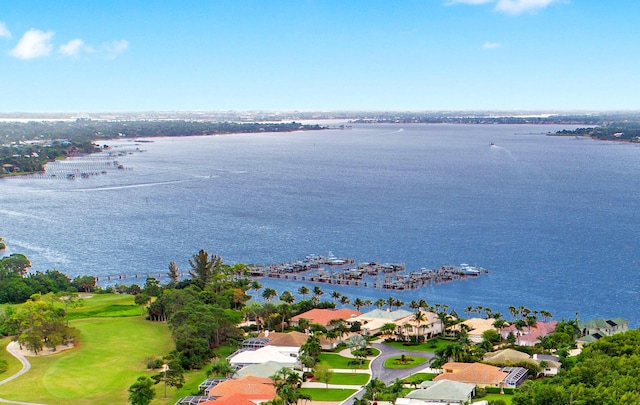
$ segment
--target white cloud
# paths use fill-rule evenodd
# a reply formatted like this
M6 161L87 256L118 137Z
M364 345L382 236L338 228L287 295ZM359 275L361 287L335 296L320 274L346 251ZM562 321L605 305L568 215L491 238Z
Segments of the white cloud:
M124 40L108 42L110 43L103 43L101 48L106 54L106 58L112 59L116 57L121 53L128 49L129 45L128 41Z
M567 0L446 0L444 4L448 6L458 4L474 5L495 4L495 10L501 12L509 14L520 14L526 12L533 12L540 9L543 9L554 3L562 2Z
M503 45L501 43L491 42L487 42L483 44L482 48L485 49L494 49L499 48Z
M59 46L58 52L64 55L69 56L77 56L82 52L86 52L90 53L94 51L92 47L85 44L83 40L79 39L73 39L66 44Z
M511 14L519 14L525 12L534 11L539 9L543 9L547 7L553 3L557 3L559 0L498 0L495 10Z
M4 22L0 22L0 38L11 38L11 36L12 36L10 32L7 28L5 23Z
M50 54L53 47L51 40L54 35L53 31L44 32L36 29L31 29L24 34L14 49L10 51L10 54L15 57L21 59L30 59L47 56Z

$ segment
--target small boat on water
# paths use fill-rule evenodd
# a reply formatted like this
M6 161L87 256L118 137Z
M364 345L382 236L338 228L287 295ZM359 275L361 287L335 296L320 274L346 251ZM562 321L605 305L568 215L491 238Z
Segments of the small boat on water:
M459 266L459 273L465 275L478 275L481 273L481 269L478 268L474 266L470 266L469 264L463 263Z
M491 147L495 146L495 143L491 142L490 145Z

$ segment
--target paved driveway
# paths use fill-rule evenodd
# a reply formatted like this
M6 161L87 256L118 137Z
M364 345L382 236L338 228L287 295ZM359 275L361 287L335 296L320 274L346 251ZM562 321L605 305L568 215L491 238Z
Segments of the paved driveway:
M425 357L429 359L429 363L436 355L430 352L417 352L400 349L379 343L374 343L371 345L380 351L380 355L373 360L370 366L372 374L372 378L377 378L388 384L392 382L396 379L403 379L411 375L424 369L428 368L429 364L426 363L412 368L402 369L389 369L383 367L384 362L389 358L394 357L398 357L403 354L410 356L414 356ZM365 391L364 389L358 392L351 398L342 403L345 405L353 405L353 398L361 398Z

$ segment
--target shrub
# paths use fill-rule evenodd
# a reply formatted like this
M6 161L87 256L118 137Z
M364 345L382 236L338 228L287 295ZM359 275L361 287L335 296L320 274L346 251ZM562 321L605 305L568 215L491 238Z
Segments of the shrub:
M162 367L164 363L162 359L158 358L147 358L146 360L145 358L147 370L148 369L157 369Z

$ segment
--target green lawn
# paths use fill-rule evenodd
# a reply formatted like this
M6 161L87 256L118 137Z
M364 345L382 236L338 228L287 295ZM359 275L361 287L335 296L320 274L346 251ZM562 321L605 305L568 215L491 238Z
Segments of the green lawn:
M0 380L3 380L8 377L18 372L22 369L21 363L14 357L9 354L5 349L10 342L11 341L9 337L4 338L0 339L0 360L6 360L8 368L6 372L0 374ZM0 391L4 386L0 387Z
M369 374L359 373L356 374L352 373L340 373L334 372L330 380L329 379L329 384L344 385L354 385L361 386L366 384L369 380L370 376Z
M402 342L383 342L383 344L394 347L399 349L408 351L427 352L434 352L452 343L452 341L438 337L431 339L424 343L416 345L412 345L406 344Z
M385 360L384 365L385 368L396 369L403 369L415 367L422 364L428 363L429 359L423 357L415 356L406 356L406 360L403 362L401 361L401 357L392 357Z
M408 384L412 384L414 381L420 383L424 381L432 381L432 379L438 374L424 373L416 373L404 379L403 382L407 383Z
M321 353L319 357L320 362L326 364L329 368L336 369L354 369L354 365L348 363L356 359L343 357L337 354L329 353ZM365 360L363 364L355 366L355 369L368 369L369 360Z
M80 343L77 348L49 356L29 357L33 367L28 373L13 381L2 386L2 397L19 401L44 403L53 405L69 403L99 405L123 404L127 403L127 388L141 375L152 375L145 368L145 358L164 355L173 348L173 343L166 324L146 321L139 317L85 319L72 322L72 325L80 330ZM161 387L157 387L158 396L162 396Z
M122 294L96 294L90 298L81 300L81 305L77 307L68 309L70 320L79 319L107 317L121 317L140 316L142 312L140 307L134 304L134 296Z
M511 405L513 396L512 395L502 394L487 394L486 396L482 398L475 399L471 402L476 402L484 400L489 401L496 400L500 400L504 401L507 405Z
M312 400L317 401L332 401L334 402L343 401L350 396L358 390L342 389L335 389L313 388L301 388L298 390L302 393L307 394L311 396Z

